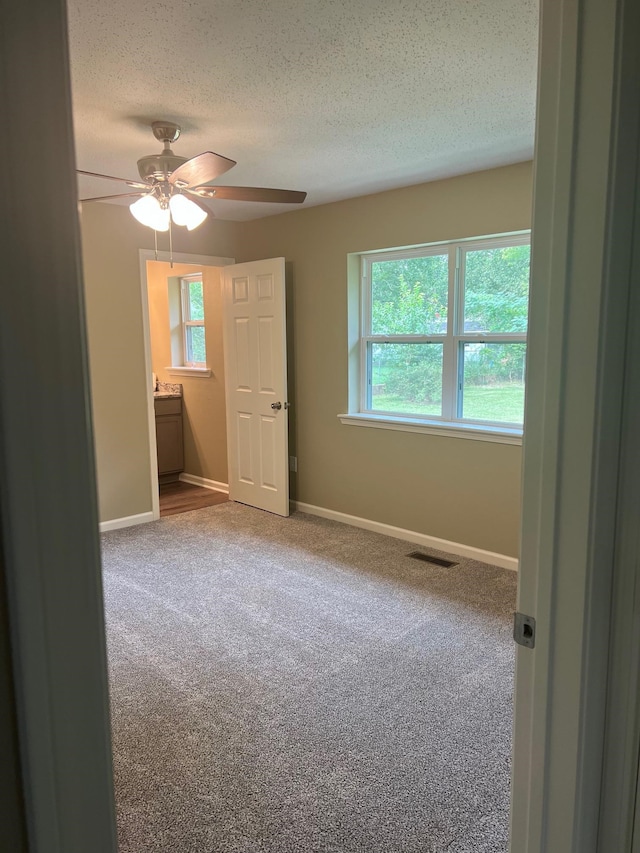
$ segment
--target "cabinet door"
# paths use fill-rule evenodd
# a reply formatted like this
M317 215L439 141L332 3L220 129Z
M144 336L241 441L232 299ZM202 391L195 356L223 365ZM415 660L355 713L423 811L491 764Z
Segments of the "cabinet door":
M183 448L182 415L168 415L156 418L156 426L158 469L159 475L183 471Z

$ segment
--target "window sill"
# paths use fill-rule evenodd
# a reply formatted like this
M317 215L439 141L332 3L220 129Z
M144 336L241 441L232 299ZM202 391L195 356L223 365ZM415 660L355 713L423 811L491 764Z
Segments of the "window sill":
M338 417L342 424L357 426L438 435L453 438L461 438L489 442L517 445L522 445L522 429L442 421L429 421L417 418L409 418L359 413L339 414Z
M173 366L165 368L170 375L188 377L210 377L212 374L212 370L208 368L191 367L183 366Z

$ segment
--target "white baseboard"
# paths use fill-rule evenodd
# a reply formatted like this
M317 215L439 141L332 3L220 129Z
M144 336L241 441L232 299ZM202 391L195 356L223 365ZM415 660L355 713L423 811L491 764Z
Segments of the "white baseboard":
M146 512L138 514L111 520L100 522L99 529L101 533L150 522L154 520L154 512Z
M199 486L208 489L229 494L229 488L228 484L186 473L181 473L179 476L179 480L186 483Z
M517 571L519 562L517 558L442 539L406 529L324 508L297 501L292 501L292 508L303 512L354 526L452 554L484 562L507 569Z

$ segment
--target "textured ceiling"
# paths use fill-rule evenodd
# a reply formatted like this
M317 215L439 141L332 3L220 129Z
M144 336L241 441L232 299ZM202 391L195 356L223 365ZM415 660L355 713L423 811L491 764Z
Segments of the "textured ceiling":
M174 147L175 153L188 158L208 149L238 161L238 165L219 179L219 183L307 190L307 206L528 159L533 151L538 21L538 0L226 0L69 0L70 48L78 168L137 180L137 158L161 150L148 127L152 120L167 119L181 123L184 132ZM209 204L219 219L251 219L289 210L291 206L216 201ZM120 192L116 183L81 179L80 197Z

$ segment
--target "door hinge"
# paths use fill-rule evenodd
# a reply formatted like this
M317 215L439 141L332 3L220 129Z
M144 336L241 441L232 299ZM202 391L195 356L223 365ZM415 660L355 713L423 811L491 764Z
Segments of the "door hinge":
M515 642L527 648L535 648L536 621L535 618L517 611L514 615L514 626L513 635Z

